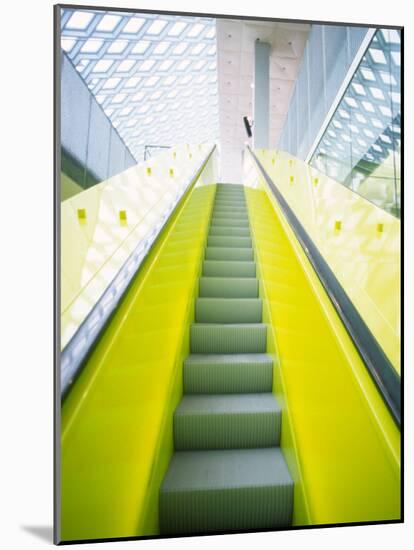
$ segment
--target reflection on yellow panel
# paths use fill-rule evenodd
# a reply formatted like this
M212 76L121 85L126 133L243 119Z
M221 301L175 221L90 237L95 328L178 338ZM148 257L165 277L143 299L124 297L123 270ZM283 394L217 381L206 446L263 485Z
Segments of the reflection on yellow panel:
M258 150L255 154L325 259L395 368L400 373L400 220L371 203L346 187L299 160L281 151ZM254 186L258 184L256 167L249 153L245 161L246 183Z
M257 189L247 189L247 198L261 281L260 293L264 300L264 321L268 323L268 350L275 354L274 390L283 407L281 445L295 482L294 509L294 525L340 523L400 519L400 436L399 431L311 266L273 197L267 194L264 181L259 176L256 180Z
M63 349L79 326L132 252L140 244L148 240L194 176L211 149L211 145L205 144L201 146L184 146L169 150L148 161L137 165L103 182L64 201L61 205L61 273L67 283L62 287L61 296L61 345ZM211 177L209 183L214 183L214 169L204 170L204 177ZM191 159L187 156L189 149L193 153ZM169 175L172 166L174 175ZM151 169L149 174L147 168Z
M189 351L189 325L192 319L203 250L215 191L215 185L197 185L189 194L180 210L169 222L150 254L63 405L62 416L62 540L153 535L158 533L158 491L173 451L172 414L182 394L182 363Z

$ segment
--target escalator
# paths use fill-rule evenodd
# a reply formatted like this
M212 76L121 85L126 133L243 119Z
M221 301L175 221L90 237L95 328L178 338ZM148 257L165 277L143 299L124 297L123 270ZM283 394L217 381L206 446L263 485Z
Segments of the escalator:
M289 525L292 519L293 499L293 482L279 445L282 409L272 392L273 378L273 358L266 354L266 326L262 321L262 308L247 209L243 185L218 185L213 210L195 309L195 322L191 327L190 343L192 352L185 361L183 373L184 397L174 413L174 454L160 492L160 529L162 534L202 533L249 529L272 528Z
M64 541L224 532L372 521L398 521L400 514L400 431L336 312L279 209L265 189L232 184L204 184L190 189L132 282L62 404L61 475L62 506L61 535Z

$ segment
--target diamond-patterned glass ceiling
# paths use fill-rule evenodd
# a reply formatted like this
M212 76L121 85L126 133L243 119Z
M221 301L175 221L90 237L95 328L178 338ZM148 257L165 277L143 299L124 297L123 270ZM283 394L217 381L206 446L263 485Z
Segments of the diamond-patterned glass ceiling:
M186 143L218 142L219 132L216 38L216 20L208 18L66 9L62 11L61 26L61 46L72 62L137 160L143 160L145 146L171 146Z
M399 178L399 154L401 143L400 125L401 121L401 74L400 59L401 39L398 30L380 29L375 34L352 79L313 156L311 163L358 192L361 182L380 166L391 165L387 178L396 182ZM399 203L398 192L396 189L394 203Z

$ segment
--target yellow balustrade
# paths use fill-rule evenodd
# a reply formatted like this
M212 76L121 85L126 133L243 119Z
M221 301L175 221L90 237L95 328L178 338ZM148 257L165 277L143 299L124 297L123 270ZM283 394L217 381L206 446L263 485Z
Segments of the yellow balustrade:
M183 190L210 150L212 145L205 144L200 147L196 145L190 147L193 152L192 159L188 155L189 147L185 146L166 151L157 156L131 168L62 202L61 207L61 347L64 348L104 291L137 245L149 238L158 225L167 208ZM170 174L172 153L174 157L174 178ZM124 212L122 219L120 224L120 212Z
M210 159L197 184L187 194L177 213L172 216L142 267L63 404L61 430L61 538L66 540L154 535L158 533L158 492L173 450L172 414L182 395L182 362L189 352L189 325L193 319L194 303L215 187L212 183L214 159ZM114 228L119 225L118 213L122 201L117 201L110 207L114 217ZM136 215L136 211L128 209L128 221ZM157 171L154 166L153 178Z
M294 506L294 525L300 525L395 520L400 519L400 433L377 389L302 248L250 156L246 154L245 169L247 199L260 279L260 294L264 301L264 320L268 325L268 349L275 357L274 390L283 408L281 445L295 483ZM271 153L265 163L266 168L273 166L272 157L278 156L274 167L286 164L284 172L272 175L278 186L310 228L322 214L311 199L310 189L316 176L326 199L328 183L323 177L306 171L297 160L290 166L283 154ZM296 186L307 186L303 207L298 207L289 193ZM337 210L327 215L328 204L336 205L332 197L325 206L325 216L332 221L323 230L333 240L333 223L338 216ZM343 210L341 233L345 232L354 248L358 239L353 240L348 225L348 217ZM379 213L369 221L381 219L384 225L394 221ZM291 188L289 177L293 168L295 183ZM372 227L372 239L376 239L377 228L375 223ZM367 260L367 251L363 248L361 261Z
M258 150L254 153L279 190L326 261L396 370L400 371L400 220L363 198L346 187L306 164L284 152L269 150ZM257 182L257 173L250 154L246 154L246 184L255 186Z

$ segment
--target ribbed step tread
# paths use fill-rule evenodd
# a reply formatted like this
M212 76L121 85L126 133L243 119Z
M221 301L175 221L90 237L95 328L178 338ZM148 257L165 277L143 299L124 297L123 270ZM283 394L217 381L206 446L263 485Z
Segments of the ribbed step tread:
M222 236L221 236L209 236L207 240L207 247L225 247L248 248L252 248L252 239L249 237Z
M278 446L280 438L281 411L277 401L272 393L249 394L215 395L185 395L174 413L174 450L221 449L246 448Z
M191 353L210 353L214 354L219 353L264 353L266 350L266 344L267 326L263 324L212 324L196 323L191 325L190 332L190 341Z
M220 226L229 227L227 226L234 227L239 227L250 228L249 222L247 218L246 219L242 219L221 217L215 217L213 216L211 220L211 226Z
M234 206L235 207L246 208L247 210L247 204L245 199L243 198L233 198L235 199L228 198L230 199L224 198L217 198L214 203L214 207L228 207L230 208Z
M195 318L196 322L203 323L260 323L262 320L262 300L259 298L219 298L204 297L196 299L195 310Z
M251 248L220 247L207 247L205 250L205 260L238 261L254 261L254 256L253 249Z
M246 227L242 227L220 226L211 226L209 230L209 235L214 236L237 236L244 237L242 236L248 237L251 235L250 228Z
M246 277L244 278L256 277L256 265L254 261L234 261L212 260L205 260L203 263L203 268L202 272L203 276L233 277Z
M212 214L214 215L220 213L224 215L233 214L237 214L246 216L248 215L248 211L246 207L240 207L233 203L232 205L220 205L222 204L216 202L213 209Z
M197 533L274 528L291 525L293 502L293 482L280 449L276 448L257 449L202 451L184 451L174 453L160 492L160 530L162 534Z
M254 278L215 277L201 277L199 280L199 296L204 297L242 298L258 298L258 280Z
M273 373L273 361L270 355L264 354L244 354L190 354L184 362L183 379L184 394L255 393L272 391Z

